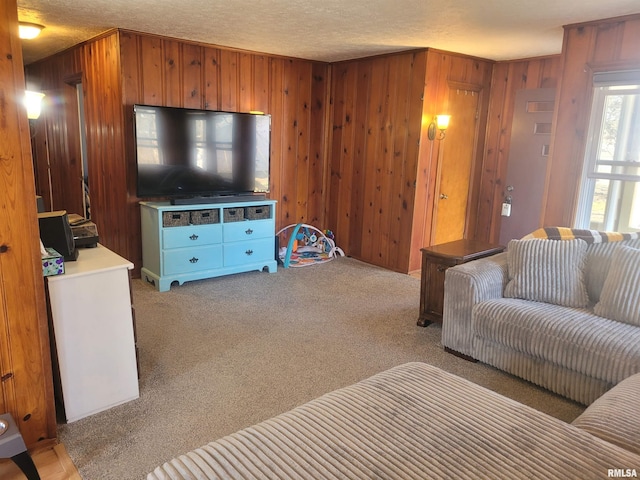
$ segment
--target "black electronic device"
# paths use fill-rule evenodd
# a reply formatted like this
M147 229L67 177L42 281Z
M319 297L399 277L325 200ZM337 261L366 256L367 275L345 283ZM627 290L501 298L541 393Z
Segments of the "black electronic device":
M91 248L96 247L99 241L99 238L96 225L89 220L77 214L69 214L68 217L76 248Z
M45 247L52 248L64 257L64 261L75 261L78 256L78 251L75 247L74 237L71 229L66 210L38 213L39 228L41 241Z
M133 105L137 174L137 197L159 197L180 198L243 195L269 192L270 139L271 115L203 110L160 106Z

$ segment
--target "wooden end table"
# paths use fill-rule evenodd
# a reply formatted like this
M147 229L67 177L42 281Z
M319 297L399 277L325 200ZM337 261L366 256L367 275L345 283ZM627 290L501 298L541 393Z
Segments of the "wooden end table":
M433 322L442 323L444 296L444 283L446 270L450 267L499 253L504 251L505 247L480 241L464 239L442 244L422 248L420 307L419 318L417 322L418 326L427 326Z

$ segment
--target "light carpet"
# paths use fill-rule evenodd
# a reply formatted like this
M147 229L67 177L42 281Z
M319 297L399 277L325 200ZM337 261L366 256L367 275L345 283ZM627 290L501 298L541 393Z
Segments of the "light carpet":
M566 421L571 421L584 410L580 405L480 363L471 363L444 352L440 343L441 326L433 325L425 328L417 327L420 281L414 277L383 269L349 258L340 258L325 264L302 268L278 269L278 273L252 272L172 286L169 292L160 293L141 280L132 280L140 361L140 399L70 424L59 425L59 435L84 480L115 480L142 479L159 464L220 437L293 408L327 392L354 383L393 366L412 361L427 362Z

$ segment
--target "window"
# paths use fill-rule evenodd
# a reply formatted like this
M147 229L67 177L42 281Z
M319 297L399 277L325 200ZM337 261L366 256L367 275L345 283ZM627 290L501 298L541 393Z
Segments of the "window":
M588 140L585 157L576 222L576 227L609 231L640 231L640 71L598 73L594 74L594 88Z

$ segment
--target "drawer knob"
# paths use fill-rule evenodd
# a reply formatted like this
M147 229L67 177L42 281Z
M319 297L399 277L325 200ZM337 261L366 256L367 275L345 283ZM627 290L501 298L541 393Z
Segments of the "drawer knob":
M188 261L193 264L194 264L198 262L199 260L198 258L194 257L193 257Z
M249 249L250 250L245 251L246 255L250 256L251 255L254 253L253 250Z
M199 236L195 234L192 234L189 238L192 240L197 240Z
M254 232L253 231L252 229L248 229L244 232L248 235L250 235Z

